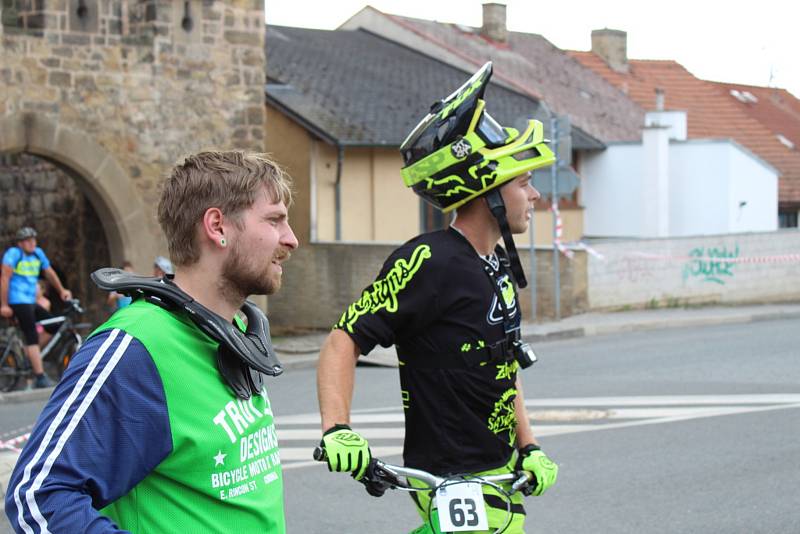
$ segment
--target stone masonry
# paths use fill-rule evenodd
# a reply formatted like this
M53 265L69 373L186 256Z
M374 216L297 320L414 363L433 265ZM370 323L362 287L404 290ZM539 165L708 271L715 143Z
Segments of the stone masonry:
M0 153L26 152L40 156L68 170L97 211L107 238L113 264L128 257L141 272L149 272L154 255L167 252L154 214L159 180L182 155L206 148L243 148L262 152L265 120L263 88L265 77L263 0L1 0L0 21Z

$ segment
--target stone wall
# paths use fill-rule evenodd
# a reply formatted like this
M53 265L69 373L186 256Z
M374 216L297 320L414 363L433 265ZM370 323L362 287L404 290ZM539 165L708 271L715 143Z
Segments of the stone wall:
M69 175L48 161L26 154L10 155L0 155L0 223L0 249L13 245L15 232L22 226L33 226L39 233L38 242L47 255L65 287L71 289L75 297L80 299L87 312L84 319L96 324L108 315L105 305L106 294L98 290L89 280L89 273L110 263L108 244L97 214L89 201ZM54 312L58 310L59 300L56 294L50 294Z
M653 307L672 307L710 303L762 303L800 300L800 232L792 230L773 232L719 235L687 238L614 241L593 241L590 246L602 257L590 256L588 269L589 305L592 310Z
M40 155L69 169L95 208L106 230L113 263L129 257L141 271L149 269L153 255L167 251L154 216L158 181L181 156L204 148L241 148L263 151L265 62L263 0L200 1L152 0L3 0L0 30L0 152L27 152Z
M385 260L399 244L329 243L317 243L301 247L294 252L290 261L285 264L282 289L275 295L269 297L268 313L271 325L280 331L287 328L328 329L335 323L348 305L358 297L366 286L373 282ZM587 303L586 290L586 259L584 253L578 252L574 260L569 261L562 257L559 265L561 277L561 314L566 316L585 311ZM553 267L551 249L537 249L537 304L538 320L552 318L554 314ZM529 318L531 295L529 288L520 291L520 301L525 317ZM529 272L529 250L522 248L520 252L524 269Z

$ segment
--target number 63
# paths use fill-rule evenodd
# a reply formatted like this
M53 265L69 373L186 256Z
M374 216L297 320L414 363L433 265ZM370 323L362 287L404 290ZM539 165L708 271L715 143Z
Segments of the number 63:
M459 527L466 525L469 526L476 526L479 522L479 518L476 512L476 504L474 500L470 498L461 499L459 498L455 498L450 501L449 512L451 520L454 526Z

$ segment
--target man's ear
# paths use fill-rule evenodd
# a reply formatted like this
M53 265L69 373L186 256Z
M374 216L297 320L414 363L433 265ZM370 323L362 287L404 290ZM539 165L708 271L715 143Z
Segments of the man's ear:
M202 223L202 230L201 235L208 240L214 245L223 248L227 246L227 237L225 233L225 217L219 208L212 207L207 209L203 216Z

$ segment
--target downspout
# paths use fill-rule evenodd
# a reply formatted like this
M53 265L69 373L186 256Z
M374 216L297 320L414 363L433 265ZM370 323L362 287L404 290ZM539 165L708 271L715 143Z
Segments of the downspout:
M337 166L335 188L335 241L341 241L341 180L344 152L344 147L340 142L337 146Z

